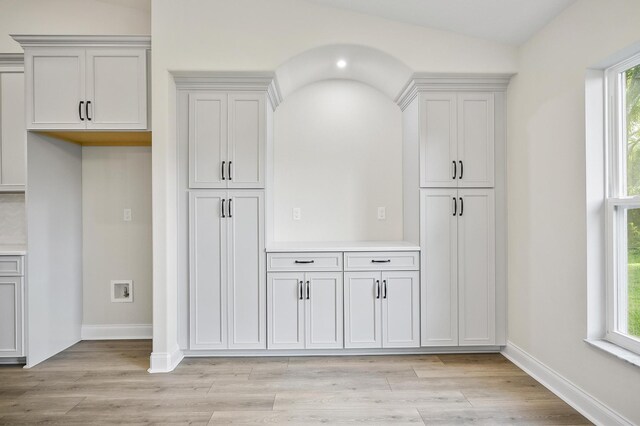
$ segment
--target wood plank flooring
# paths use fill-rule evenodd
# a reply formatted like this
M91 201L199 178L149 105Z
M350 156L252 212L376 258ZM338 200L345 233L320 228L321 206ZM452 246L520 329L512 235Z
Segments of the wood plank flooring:
M324 357L186 358L172 374L150 374L146 373L151 347L150 341L84 341L28 371L17 366L0 366L0 424L229 424L240 425L263 424L325 424L399 425L408 424L446 425L460 424L489 425L567 425L590 424L586 419L499 354Z

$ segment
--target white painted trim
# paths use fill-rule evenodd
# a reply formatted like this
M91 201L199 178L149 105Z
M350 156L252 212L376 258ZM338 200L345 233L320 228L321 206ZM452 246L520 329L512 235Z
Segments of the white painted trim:
M152 324L106 324L104 325L82 325L81 332L81 340L105 340L128 339L152 339Z
M414 73L398 95L395 101L403 111L409 105L419 92L426 91L462 91L505 92L513 74L472 74L450 73Z
M511 342L507 342L506 346L502 352L503 355L548 389L591 421L596 424L603 425L630 425L634 424L597 399L574 384L570 381Z
M31 35L11 34L9 35L23 47L63 46L68 47L136 47L151 48L151 36L147 35Z
M236 91L266 91L273 110L282 102L282 97L277 79L275 73L271 72L257 71L239 71L235 72L223 71L171 71L174 78L177 90L213 90Z
M150 358L150 367L148 370L149 373L167 373L173 371L177 367L184 357L183 353L180 349L176 349L173 353L163 352L159 353L155 352L152 352Z
M24 54L20 53L0 53L0 72L11 72L20 73L24 72Z
M497 346L483 346L481 347L437 347L403 348L365 349L357 348L323 349L311 350L307 349L295 350L275 350L273 349L263 350L184 350L184 357L248 357L309 356L357 356L380 355L401 355L436 354L499 353L502 347Z

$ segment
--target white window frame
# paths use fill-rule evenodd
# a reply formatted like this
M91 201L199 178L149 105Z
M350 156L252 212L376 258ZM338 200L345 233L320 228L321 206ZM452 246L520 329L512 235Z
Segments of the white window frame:
M628 69L640 65L640 53L629 58L605 70L605 118L605 132L607 144L606 154L607 158L605 166L606 174L606 222L605 226L606 240L606 330L605 339L630 351L640 354L640 339L618 331L622 322L626 324L626 320L618 306L621 300L626 302L627 282L627 234L621 225L626 223L626 210L630 208L640 208L640 196L626 196L626 122L623 112L626 104L622 73Z

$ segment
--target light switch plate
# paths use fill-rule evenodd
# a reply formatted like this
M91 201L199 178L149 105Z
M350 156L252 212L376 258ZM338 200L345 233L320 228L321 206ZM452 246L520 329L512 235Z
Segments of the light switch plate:
M128 222L132 220L132 210L128 208L125 208L123 212L123 220Z

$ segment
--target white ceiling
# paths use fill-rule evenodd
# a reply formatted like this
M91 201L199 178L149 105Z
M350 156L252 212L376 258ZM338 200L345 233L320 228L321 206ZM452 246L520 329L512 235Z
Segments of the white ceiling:
M445 30L494 41L516 45L523 43L576 0L306 0L316 3L341 8L411 24Z

